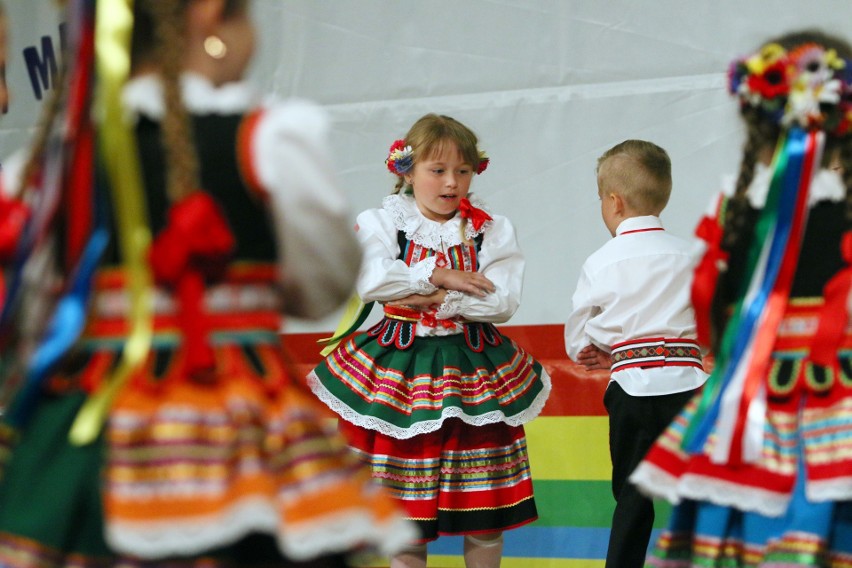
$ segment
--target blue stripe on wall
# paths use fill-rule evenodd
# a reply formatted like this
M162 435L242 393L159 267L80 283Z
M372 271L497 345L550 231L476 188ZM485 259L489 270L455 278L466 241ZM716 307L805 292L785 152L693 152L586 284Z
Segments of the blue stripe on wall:
M609 528L579 527L538 527L531 525L505 532L504 557L547 558L592 559L605 559L609 536ZM428 554L457 556L462 554L463 546L463 536L446 536L428 544ZM660 530L654 530L649 547L653 545L659 535Z

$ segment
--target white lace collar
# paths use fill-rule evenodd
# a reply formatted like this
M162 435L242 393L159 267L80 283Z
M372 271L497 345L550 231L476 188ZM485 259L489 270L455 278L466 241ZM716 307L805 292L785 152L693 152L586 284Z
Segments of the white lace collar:
M840 176L835 170L820 169L814 176L809 193L809 205L826 200L837 202L844 201L846 190ZM759 162L755 167L754 177L747 190L746 195L751 206L758 209L763 207L766 201L772 177L773 169ZM736 179L733 175L723 180L723 190L726 195L730 196L734 195Z
M384 210L389 214L396 229L404 232L407 239L420 245L435 250L454 246L462 243L461 226L462 218L459 212L451 219L443 223L438 222L428 219L422 215L412 195L393 194L385 197L382 204ZM483 232L490 226L490 222L485 222L477 232L470 223L465 223L465 238L470 241ZM473 206L487 211L485 204L471 193L468 198Z
M235 114L242 113L254 107L257 101L254 90L246 82L238 82L217 86L201 75L186 72L181 78L183 98L188 111L195 114ZM140 115L159 120L164 114L164 107L161 81L156 75L150 74L131 79L125 86L122 96L125 107L133 116Z

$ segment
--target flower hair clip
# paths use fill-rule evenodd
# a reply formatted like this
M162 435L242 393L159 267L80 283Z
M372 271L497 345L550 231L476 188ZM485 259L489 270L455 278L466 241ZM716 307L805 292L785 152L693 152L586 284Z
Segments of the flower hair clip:
M411 146L406 144L404 139L397 139L390 147L388 156L385 161L386 166L390 172L401 176L410 171L413 166L413 150ZM486 170L490 162L490 159L485 152L480 150L479 153L479 161L475 173L480 174Z
M413 151L411 145L406 145L404 140L400 139L393 142L389 150L389 154L385 162L389 171L397 175L403 175L411 170L413 163Z
M490 158L487 155L485 151L479 150L479 163L475 173L479 174L483 173L487 168L490 162Z
M734 61L729 71L729 91L739 97L741 104L760 109L771 119L783 127L797 126L808 129L819 128L839 135L846 134L852 123L852 65L837 55L836 51L811 42L788 51L778 44L768 44L759 53Z

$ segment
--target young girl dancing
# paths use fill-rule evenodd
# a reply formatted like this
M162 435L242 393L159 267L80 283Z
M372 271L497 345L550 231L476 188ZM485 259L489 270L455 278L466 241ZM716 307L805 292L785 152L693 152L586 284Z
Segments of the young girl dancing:
M630 478L646 492L680 503L648 564L665 568L695 566L852 566L852 369L849 302L852 280L852 49L844 40L816 31L789 33L767 42L754 54L734 62L729 76L731 92L738 97L747 135L739 175L699 226L698 234L707 242L707 251L695 274L692 289L700 339L711 340L716 366L703 391L689 403Z
M475 133L451 117L429 114L416 121L404 138L393 143L385 164L399 178L394 192L383 200L382 208L366 210L357 217L357 232L365 258L356 287L362 301L381 303L385 317L366 333L347 338L308 377L313 391L341 417L341 428L355 452L372 467L373 474L403 503L410 518L417 521L423 534L420 544L392 558L392 567L426 566L426 543L442 535L465 535L465 561L468 566L498 566L502 555L502 532L537 519L523 425L541 412L550 390L550 378L533 358L493 326L508 320L517 309L521 295L524 261L512 226L507 218L487 212L483 203L469 192L473 176L484 171L489 160L478 148Z

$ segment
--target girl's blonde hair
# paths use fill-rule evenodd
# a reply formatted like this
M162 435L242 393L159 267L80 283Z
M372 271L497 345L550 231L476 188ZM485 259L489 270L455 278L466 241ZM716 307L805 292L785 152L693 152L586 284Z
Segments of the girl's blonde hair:
M405 145L412 147L413 165L421 159L425 159L438 154L444 150L446 144L454 144L465 163L469 164L476 171L479 167L481 158L478 148L478 139L472 130L452 117L430 113L417 120L409 130L404 139ZM404 187L406 192L411 192L411 187L405 183L404 177L400 175L393 192L398 194Z
M671 163L668 153L661 147L649 141L634 139L628 139L610 148L598 159L596 172L600 180L604 169L607 177L612 177L619 192L636 213L659 215L668 203L672 188ZM625 157L630 160L626 163L622 161L606 163L614 157Z

